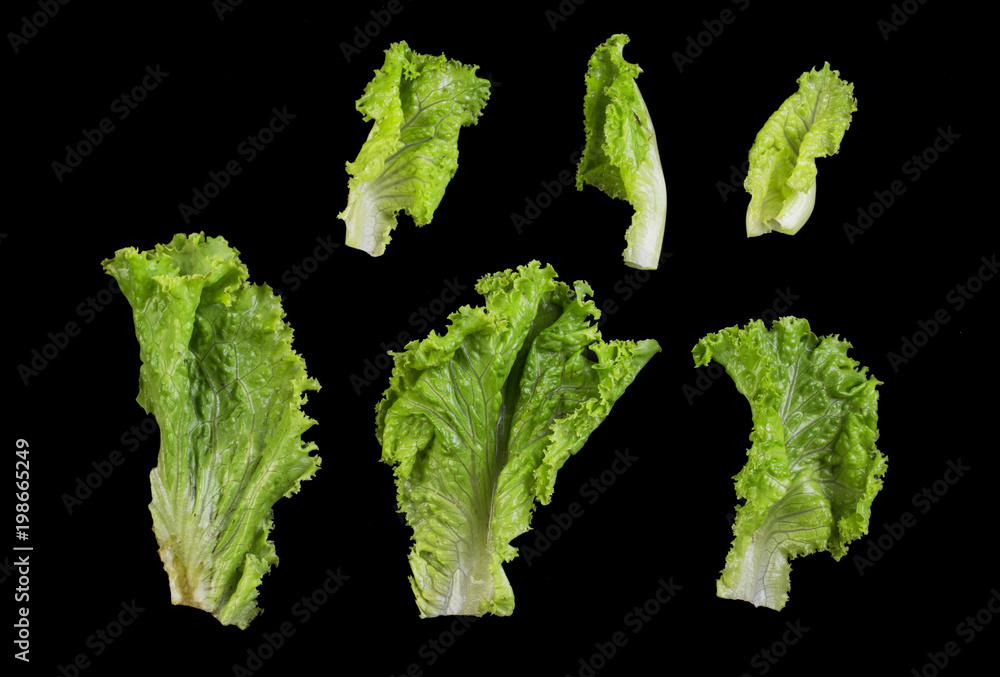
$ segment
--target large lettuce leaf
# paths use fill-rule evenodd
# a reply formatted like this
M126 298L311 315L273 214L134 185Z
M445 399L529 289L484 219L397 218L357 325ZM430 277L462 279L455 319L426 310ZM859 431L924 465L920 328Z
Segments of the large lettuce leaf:
M399 211L405 210L419 227L428 224L458 166L458 135L461 127L476 124L490 93L490 81L474 76L478 66L467 66L443 56L427 56L412 51L404 41L387 48L385 61L355 106L365 119L375 122L355 161L346 163L350 176L347 208L337 216L345 221L347 229L346 244L375 256L383 255Z
M573 288L557 280L554 269L534 263L481 278L476 288L485 298L485 307L463 307L451 315L448 332L408 344L404 352L396 354L390 384L377 408L377 436L383 447L382 461L394 466L399 507L415 534L410 557L411 581L421 616L510 614L514 605L513 593L501 564L517 556L510 540L528 529L535 501L549 503L557 471L584 443L649 359L661 349L654 340L604 342L590 319L599 317L588 283L577 281Z
M657 269L665 226L667 194L655 133L648 109L635 81L642 69L624 60L622 52L629 39L627 35L617 34L598 47L590 59L587 73L584 106L586 145L577 169L576 186L581 191L586 183L592 185L614 198L627 200L635 210L631 225L626 233L627 246L623 253L626 265L641 269Z
M840 80L838 71L831 71L829 64L825 63L820 71L812 70L802 74L798 80L799 90L783 102L758 133L750 151L748 172L744 185L751 198L746 217L747 237L757 236L773 231L793 235L805 224L813 210L816 197L816 158L836 154L858 104L853 96L853 84Z
M102 265L115 278L132 307L141 360L138 404L155 415L162 437L157 467L151 473L153 527L170 584L172 603L206 609L222 622L244 628L260 612L255 602L262 577L278 560L268 535L272 526L272 506L279 498L293 494L318 470L320 459L309 454L317 445L303 442L300 435L315 423L300 411L307 390L319 390L319 383L306 376L305 363L291 348L292 334L279 301L269 287L247 284L247 269L224 239L179 234L168 244L140 254L135 248L122 249Z
M745 600L759 606L781 609L787 601L790 582L790 559L825 550L838 560L846 553L848 543L867 533L872 501L882 485L887 460L877 448L877 380L846 354L851 344L834 336L816 338L805 319L786 317L776 321L769 332L759 319L742 329L733 326L703 338L692 350L696 366L706 366L712 359L721 364L750 403L754 426L746 466L735 476L737 496L747 502L736 508L735 539L716 589L720 597Z

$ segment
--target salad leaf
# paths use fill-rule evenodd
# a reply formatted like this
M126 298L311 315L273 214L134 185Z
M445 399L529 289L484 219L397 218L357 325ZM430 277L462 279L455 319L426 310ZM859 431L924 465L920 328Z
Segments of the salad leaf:
M514 606L513 592L501 564L517 556L510 540L528 530L535 500L547 505L551 498L557 471L585 442L659 346L654 340L605 342L589 318L597 319L601 313L587 296L593 292L587 282L577 281L572 288L556 279L555 271L536 262L481 278L475 289L485 297L485 307L463 307L451 315L447 332L409 343L403 353L396 353L390 384L377 408L377 437L383 447L382 460L394 467L399 508L414 531L414 544L410 552L411 584L421 616L510 614Z
M177 234L170 243L142 253L129 247L102 263L131 304L142 363L138 403L156 417L162 436L157 466L151 473L153 527L170 586L172 603L206 609L222 623L245 627L260 612L255 602L262 577L278 559L268 535L272 526L272 506L279 498L295 493L319 468L320 459L310 454L317 446L300 438L315 422L300 412L308 390L319 390L319 384L306 375L304 360L291 349L292 333L278 299L266 285L248 284L248 270L224 238Z
M599 46L590 59L587 73L584 105L586 144L577 169L576 186L579 191L588 183L614 198L627 200L635 210L631 225L626 233L627 246L623 253L626 266L651 270L658 267L664 232L667 204L666 188L654 129L648 109L635 81L642 69L624 60L622 52L629 39L628 35L616 34Z
M816 158L836 154L858 104L853 96L853 85L839 79L839 71L831 71L827 62L820 71L812 70L802 74L798 80L799 90L787 99L767 121L756 137L749 156L749 169L744 185L751 198L746 217L747 237L757 236L773 231L793 235L805 224L813 210L816 197Z
M692 350L696 366L705 366L713 359L725 368L739 390L750 402L754 427L746 466L735 476L737 496L747 502L736 508L735 539L717 586L717 595L779 610L786 604L790 582L790 559L825 549L838 561L847 551L847 544L867 533L872 501L880 489L887 464L877 446L877 380L846 354L851 344L832 335L818 339L805 319L786 317L776 321L768 332L759 319L743 328L731 327L703 338Z
M389 46L384 63L355 105L366 121L375 122L355 161L346 163L350 175L348 205L337 217L345 221L347 229L346 244L375 256L383 255L399 211L405 210L419 227L428 224L458 166L458 135L461 127L476 124L490 93L490 81L474 76L478 66L467 66L443 56L427 56L412 51L404 41Z

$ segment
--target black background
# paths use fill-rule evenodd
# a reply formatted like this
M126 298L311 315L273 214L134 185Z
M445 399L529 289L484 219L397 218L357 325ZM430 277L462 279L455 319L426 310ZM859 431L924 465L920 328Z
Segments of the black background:
M685 672L713 674L911 674L952 641L961 649L942 672L968 675L996 656L997 622L966 642L957 624L984 608L996 585L995 544L995 324L998 281L988 280L958 309L954 294L997 253L989 171L980 171L996 140L979 132L979 116L996 104L989 78L974 72L982 17L964 13L958 3L906 4L913 16L886 35L884 22L903 7L882 1L851 12L820 4L704 3L656 9L620 2L543 3L533 9L401 1L393 15L381 3L246 2L224 13L209 1L162 8L146 3L68 3L15 52L8 35L8 213L0 242L7 314L6 444L31 442L31 667L14 660L16 674L64 675L80 653L90 662L79 674L235 674L275 674L308 667L326 674L590 674ZM604 338L655 338L663 346L577 457L561 469L552 503L538 508L519 558L505 566L517 599L512 617L479 619L454 638L454 618L419 620L407 579L408 530L395 513L392 471L380 463L372 410L389 380L381 355L402 331L417 339L424 307L440 332L457 304L478 304L475 279L534 259L553 264L563 280L586 279L615 311L602 318ZM263 613L244 631L222 626L204 612L171 605L147 507L157 436L133 443L128 432L147 418L135 401L139 363L130 309L120 294L111 299L100 262L122 247L152 248L180 231L224 236L240 251L253 279L280 290L298 349L324 388L307 405L324 466L296 497L276 504L273 537L281 562L259 589ZM823 553L793 562L790 602L781 613L715 597L715 581L731 542L732 476L742 467L751 423L748 406L726 377L698 387L689 351L704 334L771 313L782 293L819 334L840 334L855 346L851 354L881 380L880 447L890 459L885 487L874 502L871 530L839 563ZM320 242L342 242L347 173L370 127L353 108L389 44L402 39L416 50L477 64L494 89L480 122L460 134L460 167L430 225L418 230L404 214L383 257L338 246L323 262L312 258ZM664 264L652 274L627 269L620 259L632 208L593 189L561 191L520 233L511 220L567 169L582 140L583 73L593 48L618 31L632 36L624 56L645 70L638 80L657 131L669 197ZM859 108L837 156L820 160L816 211L798 236L744 237L745 193L727 189L763 122L795 88L798 75L826 60L854 85ZM243 168L200 213L185 220L178 209L233 159ZM116 127L61 181L52 167L107 116ZM237 148L283 108L296 117L250 162ZM111 106L156 67L169 75L122 121ZM66 508L66 497L117 450L124 461L80 504ZM637 631L626 615L652 598L662 579L683 587ZM321 588L330 571L350 578L305 621L294 605ZM861 234L844 232L896 180L906 188ZM132 600L143 610L110 646L96 638ZM3 30L20 32L39 5L18 0L5 8ZM950 129L950 145L918 174L904 166ZM760 653L781 640L789 622L809 629L772 664ZM31 362L71 321L79 330L39 369ZM891 546L861 576L858 560L878 537ZM592 656L620 630L628 640L606 664ZM944 493L922 514L913 497L936 484ZM285 622L295 631L276 652L262 647ZM890 363L906 338L922 344L906 363ZM930 338L914 334L938 312L948 318ZM952 486L945 481L949 460L970 467ZM886 535L907 511L917 520L897 538ZM464 288L444 313L434 314L450 285ZM636 457L622 474L612 472L617 451ZM556 524L575 502L584 511L565 529ZM6 570L0 589L11 599L17 579ZM605 482L596 501L582 487ZM679 68L675 52L695 55Z

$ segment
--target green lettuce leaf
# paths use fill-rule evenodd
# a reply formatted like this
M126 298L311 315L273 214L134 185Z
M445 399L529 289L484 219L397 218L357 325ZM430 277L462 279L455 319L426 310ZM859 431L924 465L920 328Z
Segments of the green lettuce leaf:
M319 390L319 384L306 375L304 360L291 349L292 333L278 299L267 286L247 284L248 270L223 238L177 234L170 243L140 254L135 248L122 249L102 265L115 278L132 307L141 360L138 404L155 415L162 435L157 467L151 473L153 527L170 586L172 602L209 611L222 623L245 627L260 612L255 602L262 577L278 560L268 535L272 526L272 506L279 498L295 493L318 470L320 459L309 454L317 445L303 442L300 435L316 423L301 412L306 390Z
M858 104L853 96L853 84L840 80L838 71L832 71L826 62L820 71L812 70L802 74L798 80L799 90L787 99L767 121L756 137L749 156L749 169L744 185L751 198L746 217L747 237L757 236L773 231L793 235L799 231L812 213L816 196L816 158L836 154Z
M404 41L387 48L385 62L355 105L366 121L375 122L355 161L346 163L350 176L347 208L337 216L346 222L346 244L375 256L383 255L399 211L405 210L419 227L428 224L458 166L458 135L461 127L476 124L490 93L490 81L474 76L478 66L467 66L443 56L427 56L413 52Z
M661 350L655 340L604 342L590 319L600 317L587 283L578 280L572 288L557 279L553 268L535 263L481 278L475 289L485 297L485 307L463 307L451 315L447 332L409 343L403 353L396 353L390 384L377 408L377 436L383 447L382 460L394 467L399 508L414 531L414 544L410 553L411 583L421 616L510 614L514 605L513 592L501 564L517 556L510 540L528 530L535 500L547 505L553 492L556 473L569 456L577 452L652 355Z
M696 366L705 366L713 359L725 368L739 390L750 402L754 426L746 466L735 476L737 496L747 502L736 508L735 539L717 586L718 595L780 610L788 600L790 559L819 551L828 551L838 561L847 551L847 544L867 533L872 501L880 489L887 464L877 446L877 380L846 354L851 344L834 336L816 338L806 320L787 316L776 321L769 332L759 320L741 329L734 326L704 337L692 350Z
M627 35L616 34L599 46L590 59L587 73L584 106L586 145L577 169L576 186L579 191L588 183L614 198L627 200L635 210L631 225L626 233L627 246L623 253L626 266L642 269L657 269L664 232L667 204L666 188L654 129L648 109L635 81L642 69L624 60L622 52L629 39Z

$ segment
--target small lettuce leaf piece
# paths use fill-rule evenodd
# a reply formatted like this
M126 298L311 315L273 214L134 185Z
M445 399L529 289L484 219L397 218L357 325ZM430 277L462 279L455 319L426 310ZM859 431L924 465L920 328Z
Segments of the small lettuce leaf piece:
M481 278L475 289L485 297L485 307L463 307L451 314L447 333L408 343L404 352L397 353L389 387L377 407L377 438L383 447L382 460L394 467L399 508L414 531L414 544L410 553L411 583L422 618L446 615L510 615L514 606L513 592L501 564L517 556L511 540L528 530L535 501L546 504L551 500L557 471L585 442L659 346L654 340L604 342L591 320L600 317L587 282L577 281L572 288L556 279L555 271L536 262Z
M590 59L586 79L586 93L584 103L586 143L576 174L576 188L581 191L586 183L594 186L613 198L627 200L635 210L631 224L626 234L627 246L623 253L625 264L631 267L650 270L657 268L664 234L667 203L666 187L654 129L648 109L635 81L642 69L624 60L622 52L629 39L628 35L616 34L599 46Z
M476 124L490 93L490 81L474 76L478 66L467 66L443 56L427 56L412 51L404 41L387 48L385 62L355 105L366 121L375 120L374 124L355 161L347 163L349 192L347 208L337 216L346 222L346 244L375 256L383 255L399 211L405 210L418 226L429 224L458 166L458 135L461 127Z
M133 248L122 249L102 265L115 278L132 307L141 360L138 404L155 415L162 435L157 467L151 472L153 526L174 604L196 607L212 613L221 623L245 628L259 612L256 601L262 577L278 559L268 535L272 527L272 506L278 499L293 494L320 468L315 443L302 441L301 435L316 422L301 413L308 390L319 390L319 383L306 375L304 360L291 349L292 333L279 300L266 285L248 284L248 270L224 238L177 234L170 243L142 253Z
M747 502L736 508L735 539L716 589L719 597L743 600L780 611L788 600L790 559L826 550L838 561L847 552L847 544L867 533L872 501L881 487L888 462L877 448L877 380L846 354L851 344L834 336L817 338L804 318L784 317L775 322L769 332L758 319L741 329L734 326L704 337L692 350L696 366L706 366L712 359L722 365L750 404L754 426L747 463L735 477L737 496Z
M812 213L816 197L816 158L836 154L858 104L853 96L853 84L840 80L838 71L831 71L827 62L820 71L812 70L802 74L798 80L799 90L787 99L769 119L757 135L749 155L749 169L744 185L751 198L746 217L747 236L752 237L775 231L791 235L798 232Z

